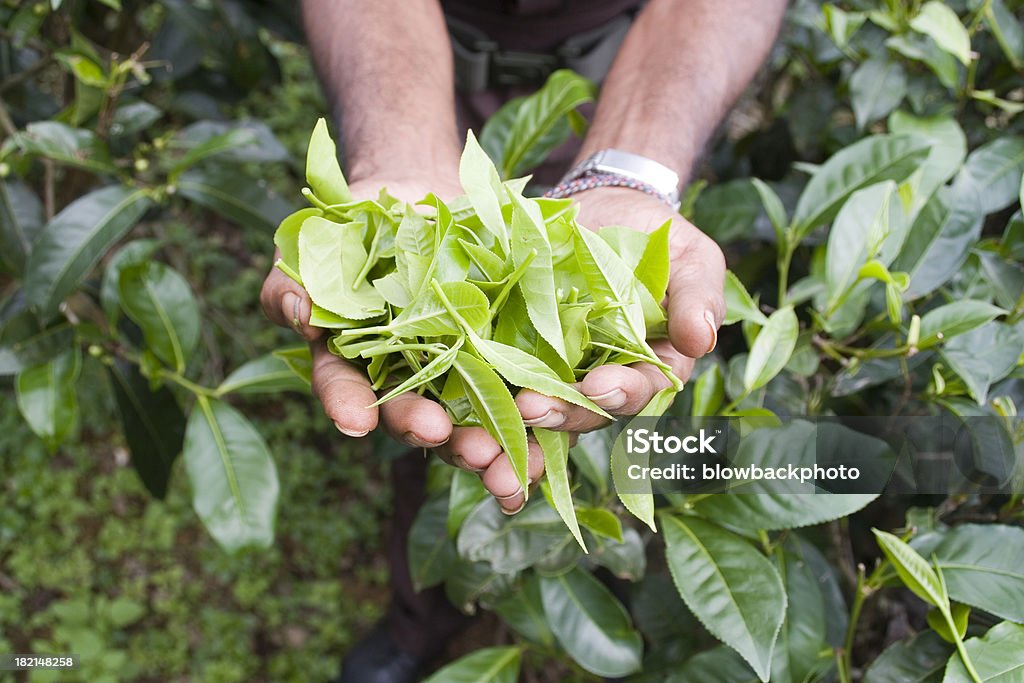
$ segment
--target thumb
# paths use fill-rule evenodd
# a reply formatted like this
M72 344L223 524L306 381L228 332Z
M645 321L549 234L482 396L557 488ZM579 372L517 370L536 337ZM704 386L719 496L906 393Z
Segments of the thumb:
M303 288L277 268L273 267L263 283L260 295L260 300L265 314L271 321L280 326L292 328L304 338L311 341L322 336L322 329L309 326L312 304L307 292Z

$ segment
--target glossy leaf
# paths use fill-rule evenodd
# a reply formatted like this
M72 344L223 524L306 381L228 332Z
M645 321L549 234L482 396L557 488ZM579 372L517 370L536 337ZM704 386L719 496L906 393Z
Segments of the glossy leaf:
M1000 524L966 524L946 532L932 553L941 571L951 598L1015 622L1024 623L1024 569L1019 560L1019 550L1024 539L1024 529Z
M518 480L525 491L528 487L527 476L528 453L525 428L514 400L499 376L482 361L461 350L456 357L454 366L460 377L469 400L482 425L499 444L507 455Z
M81 353L75 348L49 362L23 370L17 376L15 383L15 395L18 408L29 427L47 446L51 451L55 451L74 431L78 423L79 411L75 388L81 365Z
M100 295L101 304L108 321L112 326L116 325L121 313L120 297L118 289L121 271L127 267L144 263L150 259L160 245L156 240L143 239L130 242L119 249L107 263L103 271Z
M533 434L542 449L546 474L555 508L582 549L587 552L580 530L573 503L567 465L568 459L569 439L568 432L559 432L534 427Z
M310 188L318 198L328 205L339 204L352 201L352 197L338 162L336 146L329 133L326 120L320 117L315 126L309 142L306 161L306 178Z
M798 321L792 307L786 307L773 312L750 349L743 377L744 389L749 393L762 387L778 374L788 362L795 348L799 329Z
M444 581L455 558L455 547L447 532L448 500L444 497L433 497L420 508L406 538L410 576L416 592L440 584Z
M6 269L18 276L22 275L33 243L43 223L42 207L34 193L20 183L6 183L0 179L0 269Z
M505 193L494 165L480 146L472 132L468 130L466 145L460 161L459 174L461 184L482 224L496 239L504 252L508 253L508 239L504 220L501 209L502 197Z
M666 556L676 587L686 604L711 633L735 650L751 665L762 681L769 680L772 653L785 616L786 602L785 589L776 568L746 540L709 522L696 518L666 515L662 519L667 549Z
M200 335L200 318L198 306L189 286L185 279L170 267L158 262L149 262L126 267L120 272L118 292L121 305L128 317L141 328L147 346L163 361L180 373L184 371L187 363L198 343Z
M985 214L999 211L1018 199L1024 164L1024 137L1010 136L1002 136L974 150L967 158L966 162L954 182L954 189L965 194L973 200L978 209Z
M541 594L548 623L558 642L581 667L593 674L606 677L622 677L639 670L641 665L642 641L640 634L633 629L627 612L612 593L586 571L577 568L570 572L556 577L544 577L540 579Z
M72 127L58 121L38 121L29 124L25 130L14 134L10 139L12 144L25 154L51 159L59 163L99 174L116 175L118 171L104 142L92 131Z
M294 373L284 360L273 354L268 354L244 363L228 375L215 391L219 397L229 393L246 394L277 393L283 391L296 391L305 393L309 389L309 385Z
M223 217L239 225L270 231L277 227L281 220L292 212L292 206L271 190L264 181L256 180L236 171L212 167L204 169L192 169L183 173L178 179L175 187L177 194L213 211Z
M970 36L954 10L944 3L937 0L929 0L921 8L918 14L911 19L910 26L916 31L931 38L941 48L958 59L962 64L967 65L971 60L971 43Z
M864 683L939 683L953 648L932 631L925 631L903 641L899 641L886 649L871 665L865 673Z
M726 306L726 314L723 324L727 325L744 320L750 321L762 326L767 323L767 317L763 314L746 289L732 271L726 271L724 290Z
M107 368L120 416L125 438L131 455L134 468L148 491L154 496L161 499L165 497L174 462L182 448L185 431L186 419L175 396L165 385L154 390L134 365L124 361L119 361Z
M850 80L850 93L857 127L862 130L869 124L887 115L901 103L907 91L907 75L900 62L878 57L865 60L854 72Z
M521 652L518 647L505 646L484 648L471 653L445 666L426 679L423 683L514 683L518 680Z
M921 322L919 348L923 349L932 347L941 341L950 339L987 323L1007 311L986 302L973 300L962 300L946 304L930 311L922 317Z
M145 191L122 186L111 186L88 193L72 202L45 226L34 246L26 268L25 287L26 296L31 305L45 314L55 310L60 302L73 291L104 254L140 220L152 203Z
M965 647L983 683L1017 683L1024 674L1024 626L1007 621L1003 621L991 628L983 637L967 639ZM943 683L974 683L958 654L954 654L950 658L946 667Z
M815 173L800 196L792 220L796 237L801 238L819 224L831 221L847 198L855 191L873 184L889 180L901 182L915 170L928 153L930 145L927 139L911 135L879 135L866 138L843 149L826 161Z
M924 601L935 607L948 608L948 598L938 576L928 562L909 545L894 535L877 529L873 529L878 544L893 565L903 584Z
M273 543L275 517L279 491L278 477L274 463L263 439L246 418L226 403L200 396L188 420L183 449L183 457L192 490L193 506L211 535L226 551L233 552L247 546L268 547Z

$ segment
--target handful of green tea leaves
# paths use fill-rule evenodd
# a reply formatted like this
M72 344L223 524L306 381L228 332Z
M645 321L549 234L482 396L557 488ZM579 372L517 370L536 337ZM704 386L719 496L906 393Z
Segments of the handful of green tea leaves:
M443 406L455 425L481 425L504 449L523 488L527 492L527 433L510 388L527 388L607 416L603 410L571 385L591 370L604 364L652 363L663 370L673 386L656 396L644 413L663 413L682 384L648 346L648 334L663 334L665 318L659 303L665 295L669 274L668 223L649 235L624 227L606 227L595 233L577 224L572 200L524 198L525 178L501 182L495 167L470 132L460 165L460 179L466 194L447 204L432 194L411 206L382 191L376 200L353 199L337 161L334 143L322 118L313 131L307 155L305 195L312 205L285 218L274 237L282 256L276 265L307 290L312 301L311 325L332 330L330 351L364 367L375 390L385 390L378 404L409 390L427 394ZM567 469L568 435L534 427L533 434L542 448L554 506L583 545L572 504Z

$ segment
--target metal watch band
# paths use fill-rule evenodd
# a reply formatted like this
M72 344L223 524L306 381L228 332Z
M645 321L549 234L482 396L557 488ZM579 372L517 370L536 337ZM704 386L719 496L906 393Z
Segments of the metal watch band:
M632 187L661 198L674 207L679 207L678 174L662 164L647 157L616 149L605 149L595 153L569 171L559 182L556 188L568 188L573 185L575 191L589 189L574 181L590 176L615 176L632 181L635 185L624 182L615 184L627 187ZM613 184L604 181L602 185Z

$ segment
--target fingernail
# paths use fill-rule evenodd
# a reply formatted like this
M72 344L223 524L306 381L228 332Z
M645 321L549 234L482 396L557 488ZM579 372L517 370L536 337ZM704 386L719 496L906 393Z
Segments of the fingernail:
M353 430L346 428L339 424L340 423L335 422L334 424L338 431L347 436L355 438L360 438L367 435L369 432L369 430L365 430L361 431Z
M713 313L709 310L705 310L704 317L708 324L711 332L711 342L706 352L709 353L714 350L717 344L717 334L718 328Z
M533 426L545 428L554 428L563 424L567 417L562 413L553 409L549 409L543 416L523 421L528 426Z
M524 493L524 489L521 485L515 492L506 496L495 496L496 500L501 501L508 501Z
M520 512L524 508L526 504L525 497L522 502L514 509L508 509L499 506L502 513L507 516L511 516L516 514Z
M591 396L588 397L602 407L608 409L614 409L622 407L627 402L627 395L620 389L616 388L603 394Z
M289 292L284 294L283 299L283 311L290 311L290 324L297 329L301 326L300 316L300 299L296 294Z
M480 474L486 470L483 468L477 468L469 466L465 460L461 455L455 455L451 458L456 467L471 472Z
M433 448L441 445L447 442L447 438L439 442L429 442L417 436L417 435L410 431L403 434L403 439L409 444L417 447L428 448Z

